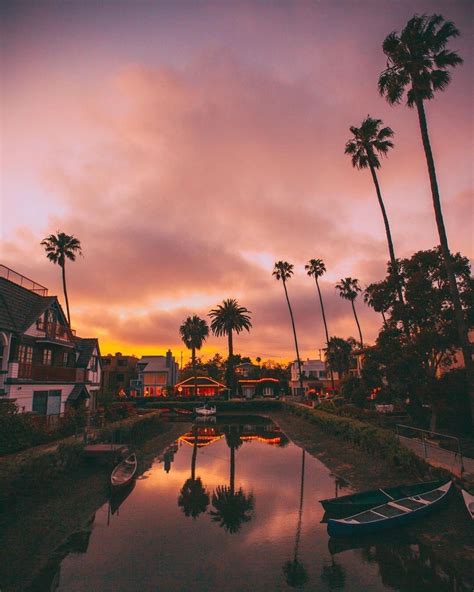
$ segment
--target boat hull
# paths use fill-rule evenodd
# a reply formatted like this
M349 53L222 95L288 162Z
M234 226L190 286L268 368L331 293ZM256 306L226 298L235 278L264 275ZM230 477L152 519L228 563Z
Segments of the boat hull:
M386 503L392 499L399 499L423 493L436 488L442 485L445 481L440 480L436 481L400 486L392 487L353 494L351 494L337 498L322 500L320 502L328 516L335 517L341 517L353 515L370 509L376 506Z
M368 534L395 527L402 527L418 520L438 509L447 502L452 489L452 483L446 484L446 492L438 499L424 506L413 511L407 511L392 517L386 517L366 522L355 522L361 514L352 515L352 517L344 519L329 519L327 529L329 535L335 537L343 537ZM383 508L381 506L371 509L375 513L378 508ZM399 503L405 500L398 500ZM404 498L408 500L413 498Z

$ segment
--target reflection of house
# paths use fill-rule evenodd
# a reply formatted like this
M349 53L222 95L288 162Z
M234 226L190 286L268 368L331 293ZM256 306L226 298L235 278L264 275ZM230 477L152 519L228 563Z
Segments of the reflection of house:
M312 390L318 392L331 390L331 382L330 371L326 367L325 361L319 360L312 360L308 359L301 362L302 369L303 383L305 393ZM291 364L291 375L290 384L292 395L300 394L299 370L297 360ZM336 388L338 384L338 372L333 372Z
M63 412L69 407L87 406L93 408L95 404L95 395L100 386L101 373L99 345L96 338L84 339L77 337L68 325L65 315L56 296L47 296L46 288L5 267L0 267L0 301L0 396L15 401L21 411L33 411L41 415L55 415Z
M137 370L136 368L138 360L135 356L128 356L117 353L113 356L110 354L101 358L102 366L102 388L104 392L109 392L116 394L121 392L128 393L131 381L137 378Z
M173 390L174 385L176 384L178 372L178 365L169 349L165 356L143 356L137 363L137 370L138 378L135 380L131 380L130 391L132 396L143 396L147 397L158 396L165 396L168 392Z
M218 395L218 394L227 392L227 387L223 384L209 377L202 376L198 376L196 382L193 376L177 384L176 385L175 389L179 395L186 396L194 396L196 388L197 392L197 396L213 397Z
M242 396L247 399L255 397L274 397L279 396L280 385L279 380L272 378L263 378L261 379L243 379L238 381L239 386L239 390Z
M256 441L270 445L284 445L289 441L277 425L271 423L260 425L234 425L224 424L220 427L194 427L193 430L184 434L178 438L177 442L200 448L206 447L219 441L224 438L226 433L233 430L237 430L239 438L242 442Z
M224 434L218 428L208 427L194 427L192 432L188 432L179 437L177 441L180 443L184 443L193 446L195 445L199 448L205 447L218 441L224 437Z

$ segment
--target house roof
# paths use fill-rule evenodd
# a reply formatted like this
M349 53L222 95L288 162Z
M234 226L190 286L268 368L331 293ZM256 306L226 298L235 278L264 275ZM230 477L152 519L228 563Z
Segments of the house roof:
M140 372L151 372L166 371L171 368L166 365L166 356L143 356L137 363Z
M279 383L279 380L274 378L268 377L264 378L258 379L242 379L237 382L244 384L258 384L262 383L267 382Z
M209 377L205 376L196 376L197 382L197 386L217 386L221 388L227 388L227 386ZM194 376L187 379L180 382L175 385L176 387L183 386L187 386L194 387Z
M97 349L98 355L100 359L99 343L97 338L80 338L75 336L74 340L76 347L79 352L79 356L76 362L76 366L80 368L86 368L95 349Z
M79 384L74 386L72 390L67 399L68 403L69 402L77 401L82 396L84 396L84 398L90 398L89 392L84 384Z
M56 296L41 296L27 289L4 278L0 277L0 329L20 333L25 332L42 313L53 304L57 305L63 316L64 315Z

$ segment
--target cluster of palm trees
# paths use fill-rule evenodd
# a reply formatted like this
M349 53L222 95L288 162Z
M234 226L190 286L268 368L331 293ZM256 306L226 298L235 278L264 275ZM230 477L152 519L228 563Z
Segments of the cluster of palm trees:
M276 261L272 274L277 280L281 280L283 285L292 325L299 376L300 388L303 393L303 379L302 364L299 351L298 342L293 312L288 294L287 283L294 273L294 265L284 261ZM327 353L331 350L332 344L336 343L334 337L330 338L328 328L322 295L319 283L319 279L323 276L326 271L326 267L323 259L312 259L305 265L305 269L308 275L314 277L317 289L325 332L326 337ZM347 277L341 279L335 286L339 293L340 297L350 302L358 330L360 339L360 347L363 348L363 339L360 325L355 306L355 301L358 295L362 290L359 284L359 280L355 278ZM332 365L330 365L330 372L332 387L334 391L334 378Z
M464 60L455 52L447 48L448 42L459 35L459 31L452 22L446 20L440 15L414 15L400 33L392 32L385 39L382 46L387 59L386 67L379 77L378 86L379 92L392 106L401 103L404 98L408 107L416 107L429 176L433 205L443 259L448 279L457 327L472 397L472 360L466 320L461 305L458 288L452 266L452 261L442 211L435 165L430 142L424 103L434 98L436 92L445 90L451 79L449 69L462 64ZM377 171L380 167L380 157L386 157L393 144L394 131L389 127L384 127L381 120L367 116L358 127L350 126L352 137L346 142L345 151L351 158L353 166L358 169L368 168L371 173L386 232L390 263L389 269L396 288L399 304L403 306L403 294L389 221L383 200ZM346 278L337 285L341 296L351 302L358 327L361 347L363 340L354 305L355 300L360 289L357 280ZM286 288L286 282L292 274L293 265L280 261L275 264L274 275L283 281L293 326L298 364L301 370L293 318ZM318 280L326 269L320 260L312 260L307 267L308 273L315 277L322 310L322 300ZM323 313L327 343L329 340L325 318Z
M239 334L244 330L249 332L252 326L251 319L251 311L239 304L236 299L226 299L208 313L211 320L210 330L216 337L227 336L228 346L228 355L226 377L227 384L230 389L231 397L235 392L234 357L233 340L234 333ZM205 319L201 319L197 314L186 318L179 330L182 340L191 353L194 382L194 396L197 395L196 351L200 350L209 335L209 327Z

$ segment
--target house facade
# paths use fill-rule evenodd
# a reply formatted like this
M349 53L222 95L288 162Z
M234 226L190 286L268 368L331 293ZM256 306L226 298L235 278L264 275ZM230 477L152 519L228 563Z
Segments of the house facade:
M276 397L280 395L280 380L273 378L263 378L259 379L242 379L238 381L239 388L239 392L244 398L249 399L256 397Z
M310 391L321 392L330 392L332 387L330 372L323 360L318 359L314 360L308 359L301 362L303 379L304 395ZM290 388L293 395L300 394L301 387L300 387L298 363L296 361L291 364L291 369ZM333 372L336 389L339 383L338 372Z
M130 387L130 396L144 397L165 396L168 392L172 392L177 382L178 378L179 367L171 351L172 350L168 350L165 355L149 356L143 356L136 364L137 378L131 380Z
M207 376L199 376L195 379L193 376L176 384L175 391L179 396L187 397L191 397L195 395L203 397L214 397L220 394L228 393L228 388L223 384Z
M102 373L102 388L103 392L110 393L117 395L125 395L129 394L131 381L138 379L137 369L138 357L123 355L119 352L114 355L110 354L101 357Z
M0 266L0 369L0 399L13 400L21 412L34 412L40 415L56 415L77 407L95 408L95 396L100 387L101 373L99 344L96 338L79 339L70 328L56 296L48 296L46 288L4 266Z

